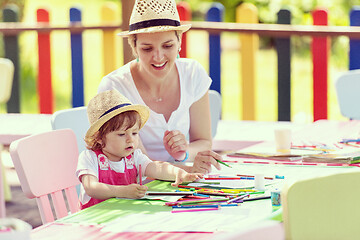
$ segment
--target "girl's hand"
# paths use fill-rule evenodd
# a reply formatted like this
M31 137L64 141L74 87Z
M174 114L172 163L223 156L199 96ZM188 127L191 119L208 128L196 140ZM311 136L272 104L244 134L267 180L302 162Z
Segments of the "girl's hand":
M176 187L183 182L192 182L203 177L203 174L199 173L189 173L182 169L179 169L176 174L176 178L175 182L171 184L174 187Z
M222 160L222 156L210 150L206 150L208 151L203 151L198 153L195 158L194 161L192 169L192 172L199 172L205 174L207 174L211 172L211 167L212 165L216 167L219 170L221 170L221 166L220 166L219 162L215 161L217 160L215 159Z
M187 142L184 134L177 130L172 130L174 131L165 131L163 139L163 143L168 153L175 159L179 160L183 160L185 158L187 147L188 149L188 144Z
M148 188L148 187L144 185L135 184L131 184L126 186L127 187L126 192L127 190L127 198L134 199L138 199L144 197L146 192Z

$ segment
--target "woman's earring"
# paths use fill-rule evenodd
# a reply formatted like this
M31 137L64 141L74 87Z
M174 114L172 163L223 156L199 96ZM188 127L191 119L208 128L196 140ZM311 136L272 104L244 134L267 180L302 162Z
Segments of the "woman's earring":
M139 58L136 58L136 62L139 62Z
M179 59L180 57L179 53L176 58Z

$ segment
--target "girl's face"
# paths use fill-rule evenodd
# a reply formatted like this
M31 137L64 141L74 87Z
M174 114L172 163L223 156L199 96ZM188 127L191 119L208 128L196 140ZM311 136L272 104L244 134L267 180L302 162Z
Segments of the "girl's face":
M123 158L133 153L138 146L139 142L139 122L134 125L133 127L126 129L126 126L128 126L128 120L125 120L123 126L119 129L115 131L109 132L105 137L105 146L102 150L104 154L108 157L109 160L114 161L119 161Z
M139 62L142 70L154 77L161 78L165 77L170 71L174 65L180 46L180 42L177 35L175 31L164 31L166 32L152 33L147 33L137 34L136 47L136 51L139 58Z

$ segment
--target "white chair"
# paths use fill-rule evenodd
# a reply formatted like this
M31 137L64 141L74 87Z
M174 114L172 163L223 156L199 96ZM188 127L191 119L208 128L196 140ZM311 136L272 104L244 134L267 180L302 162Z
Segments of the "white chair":
M216 134L217 130L217 126L219 121L221 117L222 101L221 95L216 91L214 90L209 90L209 101L210 107L211 121L211 125L212 137L214 138Z
M360 120L359 96L360 90L360 70L350 70L341 75L337 80L335 84L336 91L337 93L337 97L341 113L345 117L356 120Z
M339 173L331 175L312 178L298 181L290 185L285 186L281 194L281 198L283 210L283 220L285 232L285 238L291 240L312 239L323 240L340 239L358 239L360 235L359 221L360 217L360 206L358 202L360 198L360 171L355 172Z
M51 124L53 130L69 128L73 130L76 136L79 153L86 149L84 139L86 132L90 126L87 115L86 106L82 106L84 107L79 107L68 109L58 111L53 114L51 118Z
M43 224L51 222L55 220L55 218L51 204L52 203L55 213L57 219L67 216L69 212L73 213L79 211L79 205L78 198L75 187L80 183L75 174L77 166L78 154L78 150L75 133L70 129L61 129L32 135L16 140L10 144L10 153L23 191L29 199L35 198L38 206Z
M0 103L6 103L10 99L12 87L14 72L14 65L10 59L0 58ZM11 194L10 187L7 182L5 175L5 172L1 158L1 155L3 148L2 144L0 144L0 218L5 217L6 213L5 206L5 199L11 199Z

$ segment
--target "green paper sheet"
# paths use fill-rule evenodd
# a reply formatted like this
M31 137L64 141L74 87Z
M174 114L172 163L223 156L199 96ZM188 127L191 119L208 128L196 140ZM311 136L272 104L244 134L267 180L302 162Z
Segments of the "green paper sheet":
M137 213L152 214L157 212L166 211L171 211L172 209L167 206L164 206L164 201L154 200L145 200L123 199L112 198L93 206L76 213L70 215L56 221L62 223L66 223L93 224L104 224L109 222L119 217ZM155 180L146 184L150 191L173 191L177 188L172 187L170 182Z

